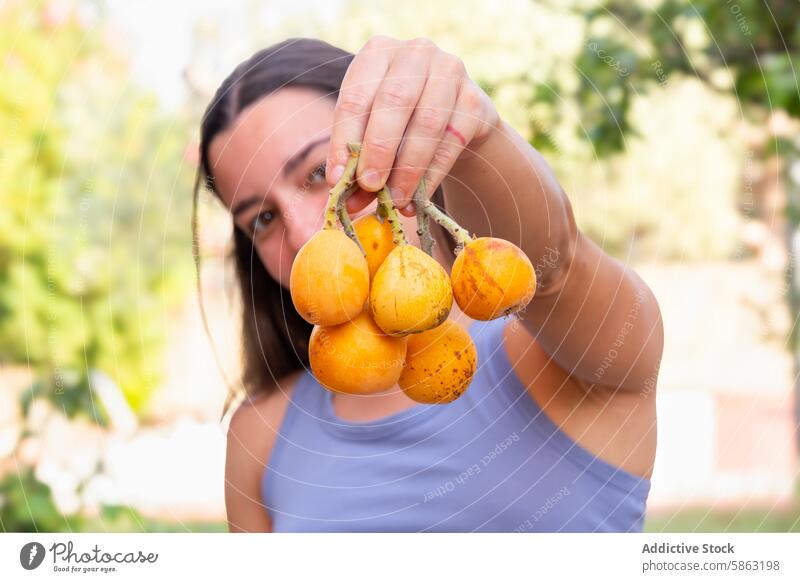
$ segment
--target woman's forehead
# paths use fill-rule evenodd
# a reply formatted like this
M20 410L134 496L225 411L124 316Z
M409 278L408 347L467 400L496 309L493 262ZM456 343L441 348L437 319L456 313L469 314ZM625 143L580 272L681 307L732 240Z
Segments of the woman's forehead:
M240 112L229 126L212 140L212 149L218 158L225 156L229 150L234 149L241 155L243 149L257 150L266 148L284 150L289 150L283 157L291 156L291 150L301 147L311 139L330 129L335 102L314 89L302 87L287 87L260 99ZM223 161L212 156L212 163Z
M291 87L279 90L244 109L230 126L213 138L209 146L209 163L216 182L221 190L240 189L250 173L257 169L261 178L278 176L287 160L311 142L329 133L333 118L334 101L311 89Z

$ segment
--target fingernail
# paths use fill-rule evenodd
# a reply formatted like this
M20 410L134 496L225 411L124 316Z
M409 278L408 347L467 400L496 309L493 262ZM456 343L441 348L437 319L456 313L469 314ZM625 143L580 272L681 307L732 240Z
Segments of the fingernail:
M369 188L373 188L377 189L380 185L380 176L376 170L372 169L367 169L361 176L361 180L364 185Z
M398 187L390 187L390 194L396 206L400 207L401 204L404 208L407 204L404 199L403 191Z
M334 183L339 181L344 173L345 169L345 165L336 165L331 172L331 178Z

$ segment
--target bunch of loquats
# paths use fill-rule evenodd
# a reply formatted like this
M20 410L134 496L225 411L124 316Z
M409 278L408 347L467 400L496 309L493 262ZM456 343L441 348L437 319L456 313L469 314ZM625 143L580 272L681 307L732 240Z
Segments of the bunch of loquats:
M535 269L521 249L506 240L488 237L475 238L424 197L424 180L414 195L421 248L408 243L387 187L378 192L377 212L352 222L346 210L346 199L356 190L355 175L360 149L359 144L348 144L350 156L343 176L330 192L322 228L299 251L293 263L290 278L290 291L297 313L314 326L309 345L310 366L316 379L329 390L352 394L370 394L385 391L397 383L411 400L428 404L452 403L467 389L477 368L477 352L468 332L448 318L454 298L460 309L472 319L487 321L519 312L532 300L536 287ZM429 228L429 219L442 226L456 240L456 256L450 276L432 256L433 240Z

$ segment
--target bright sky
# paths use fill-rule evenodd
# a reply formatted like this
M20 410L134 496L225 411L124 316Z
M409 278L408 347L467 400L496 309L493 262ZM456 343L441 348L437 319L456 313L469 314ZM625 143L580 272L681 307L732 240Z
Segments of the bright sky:
M201 27L207 40L198 58L203 69L213 71L218 68L226 72L257 49L254 30L277 31L282 19L335 10L332 6L340 3L329 0L274 0L270 1L246 0L139 0L135 2L128 0L106 0L109 12L110 25L128 47L127 52L132 60L132 75L137 82L156 91L168 107L177 105L184 94L185 88L182 75L191 55L194 29Z
M222 25L225 21L233 19L242 9L241 2L222 2L210 0L178 0L167 2L156 0L142 0L135 2L124 0L107 0L111 25L115 31L120 30L120 39L128 46L126 51L132 60L132 74L136 81L157 92L168 106L174 106L180 101L184 91L182 72L189 60L192 44L192 30L196 23L205 19L216 20Z

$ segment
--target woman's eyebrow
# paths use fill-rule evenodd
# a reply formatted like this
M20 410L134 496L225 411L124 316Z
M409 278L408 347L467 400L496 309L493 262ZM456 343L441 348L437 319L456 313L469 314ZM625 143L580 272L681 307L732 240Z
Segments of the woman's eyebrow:
M254 205L261 202L261 197L257 195L253 195L241 201L232 208L232 214L234 218L247 210Z
M305 160L313 149L322 143L330 140L330 134L309 142L302 150L287 160L282 169L282 173L285 177L289 174ZM257 203L261 201L261 196L254 195L242 200L232 208L232 215L236 217Z
M287 160L283 167L282 172L284 176L288 176L292 171L304 161L312 150L317 146L322 143L330 140L330 135L327 135L309 143L299 152Z

